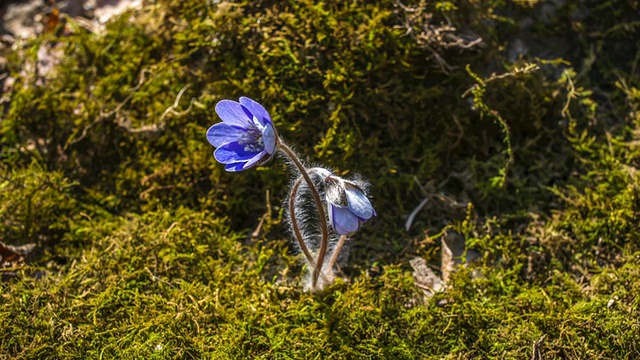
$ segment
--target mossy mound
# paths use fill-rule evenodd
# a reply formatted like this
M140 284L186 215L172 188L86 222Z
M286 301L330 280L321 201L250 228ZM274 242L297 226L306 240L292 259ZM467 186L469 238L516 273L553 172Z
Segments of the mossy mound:
M2 99L9 99L0 119L0 242L12 245L36 243L36 251L21 262L4 262L0 317L0 358L520 358L541 355L551 358L639 358L640 224L640 8L634 1L505 1L233 2L162 0L112 20L103 32L95 33L74 19L64 19L59 28L8 54L3 70L16 81ZM288 175L280 162L237 174L224 173L204 135L208 126L219 121L213 110L216 101L244 95L260 101L270 112L281 135L313 161L333 167L339 174L358 173L369 179L378 216L353 238L346 280L315 296L301 291L303 271L281 222ZM455 231L481 254L480 261L455 273L446 290L427 300L412 278L409 260L418 255L436 265L440 255L440 234ZM59 61L52 72L39 71L38 60L48 54ZM430 200L406 231L402 224L423 198Z

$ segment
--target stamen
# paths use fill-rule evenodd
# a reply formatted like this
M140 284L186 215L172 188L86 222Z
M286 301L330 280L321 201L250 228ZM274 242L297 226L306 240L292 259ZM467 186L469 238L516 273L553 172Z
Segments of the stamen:
M238 140L238 144L245 145L244 151L249 152L261 152L264 148L264 144L262 140L262 132L256 127L251 127L244 133L240 136Z

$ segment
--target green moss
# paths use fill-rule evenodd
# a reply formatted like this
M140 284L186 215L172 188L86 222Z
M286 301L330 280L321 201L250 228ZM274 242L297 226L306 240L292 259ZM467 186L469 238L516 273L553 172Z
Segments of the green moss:
M23 263L5 263L12 280L0 284L0 357L5 358L471 358L531 358L534 342L545 358L638 358L640 288L639 163L640 90L637 4L627 1L539 2L470 1L278 2L217 2L164 0L113 20L102 34L94 34L68 19L69 36L48 34L9 54L5 67L16 80L0 119L0 242L15 245L35 242L37 251ZM217 119L212 108L217 100L247 95L266 105L280 133L312 161L327 164L342 174L359 173L371 180L377 216L353 240L345 278L320 295L301 292L301 267L280 221L288 177L279 161L242 174L227 174L213 159L203 134ZM440 259L440 235L454 229L482 256L478 262L457 272L445 291L427 301L412 279L409 259L419 255L436 265ZM55 71L42 79L32 67L40 47L54 47L63 54ZM406 232L401 224L425 196L429 201Z
M3 174L0 178L0 215L2 219L0 223L0 232L5 240L12 244L17 245L36 242L41 246L50 246L58 240L69 230L70 223L77 218L73 213L78 206L73 194L74 184L65 179L59 171L47 172L35 162L27 167L10 170L5 166L0 165L0 170Z

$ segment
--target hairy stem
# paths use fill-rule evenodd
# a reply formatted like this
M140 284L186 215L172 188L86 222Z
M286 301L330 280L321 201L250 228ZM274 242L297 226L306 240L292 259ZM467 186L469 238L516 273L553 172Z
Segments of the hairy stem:
M321 229L322 237L318 254L316 265L313 272L312 279L312 288L315 288L318 278L319 278L326 253L328 245L328 229L326 220L326 216L320 196L317 189L311 180L307 171L300 160L290 147L288 147L281 139L278 143L279 149L294 163L307 183L315 201Z
M332 269L335 264L336 263L340 253L346 241L347 237L346 235L341 235L337 244L330 259L328 266L329 269Z
M305 243L301 232L298 223L295 212L295 197L302 182L303 177L299 177L294 184L291 190L289 201L289 215L291 223L292 228L295 236L301 248L307 259L311 265L314 269L314 272L317 266L316 261L308 248ZM323 272L319 272L325 282L330 283ZM312 290L315 289L315 284L312 284Z

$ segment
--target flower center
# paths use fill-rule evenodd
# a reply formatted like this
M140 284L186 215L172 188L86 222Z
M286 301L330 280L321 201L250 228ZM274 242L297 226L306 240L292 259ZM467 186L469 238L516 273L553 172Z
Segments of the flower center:
M250 127L238 138L238 144L244 145L244 151L253 153L262 151L265 147L264 142L262 139L262 130L258 128L257 124L253 124L255 125Z

